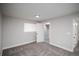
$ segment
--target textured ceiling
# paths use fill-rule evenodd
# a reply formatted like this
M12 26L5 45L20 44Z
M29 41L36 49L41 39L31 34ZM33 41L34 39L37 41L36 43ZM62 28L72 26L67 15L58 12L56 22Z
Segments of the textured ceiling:
M75 3L76 4L71 3L73 4L69 3L24 3L26 4L22 3L24 4L21 3L17 4L19 3L13 4L9 3L11 4L2 4L3 15L15 17L28 20L32 20L41 21L46 20L50 18L54 18L66 15L77 12L79 11L79 4L77 4ZM34 17L37 15L41 16L38 18Z

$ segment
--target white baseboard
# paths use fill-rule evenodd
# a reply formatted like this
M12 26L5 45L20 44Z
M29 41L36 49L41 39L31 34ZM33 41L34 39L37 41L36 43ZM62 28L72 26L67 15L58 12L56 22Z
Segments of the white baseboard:
M73 49L69 49L56 44L54 44L50 42L49 44L50 44L57 47L61 48L68 51L73 52L74 50Z
M33 41L22 43L15 45L10 46L6 47L1 48L4 49L2 50L6 49L19 46L26 44L28 44L34 42L35 42L35 40ZM50 42L49 44L50 44L63 49L68 51L73 52L73 48L72 50L64 47L59 46L61 45L54 44Z
M34 42L36 41L34 39L33 41L21 43L20 44L12 45L7 47L3 47L2 50L7 49L14 47L15 47L27 44Z

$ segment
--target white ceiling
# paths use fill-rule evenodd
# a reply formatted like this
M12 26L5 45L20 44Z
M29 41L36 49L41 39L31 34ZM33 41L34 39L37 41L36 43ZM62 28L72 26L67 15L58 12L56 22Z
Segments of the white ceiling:
M22 3L24 4L21 3L17 4L19 3L13 4L14 3L10 4L3 4L2 11L3 9L3 14L9 16L18 17L16 18L21 18L25 19L30 20L42 21L46 19L46 20L50 18L54 18L65 15L70 14L76 12L78 12L79 10L79 4L74 3L76 4L67 3L24 3L26 4ZM40 18L36 18L35 15L40 15Z

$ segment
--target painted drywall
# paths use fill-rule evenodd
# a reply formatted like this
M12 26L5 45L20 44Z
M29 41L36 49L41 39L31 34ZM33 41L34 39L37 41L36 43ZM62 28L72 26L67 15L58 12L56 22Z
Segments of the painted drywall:
M50 22L51 23L50 26L50 44L52 44L66 49L72 51L73 50L73 46L72 33L72 26L73 28L72 23L72 18L68 17L66 17L62 18L56 19Z
M42 23L37 23L36 25L37 37L37 42L44 42L44 28Z
M24 23L37 23L33 21L22 20L24 19L19 19L11 17L4 16L3 19L3 47L1 48L5 49L9 48L14 47L25 44L32 42L34 42L36 37L36 33L34 32L24 32Z
M64 49L69 51L73 52L74 46L75 48L76 40L73 39L73 18L76 16L72 15L67 15L69 16L65 16L55 19L51 19L48 21L46 21L50 23L49 36L49 42L50 44Z
M2 37L2 29L1 31L2 27L2 22L1 11L0 12L0 56L2 53L2 45L1 47L2 43L1 45Z
M77 26L77 39L79 42L79 21L77 21L78 25ZM78 19L79 19L79 18L78 17Z
M77 35L76 33L77 36L77 41L78 39L77 43L79 40L79 13L75 15L75 20L77 24Z

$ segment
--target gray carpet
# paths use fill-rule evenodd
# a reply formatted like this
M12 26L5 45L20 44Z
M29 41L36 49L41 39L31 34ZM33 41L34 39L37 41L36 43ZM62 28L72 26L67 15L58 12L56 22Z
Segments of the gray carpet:
M64 50L60 48L56 47L44 42L41 43L33 43L20 46L8 49L4 50L3 51L3 56L73 56L74 54L74 56L79 54L69 52L69 51Z

